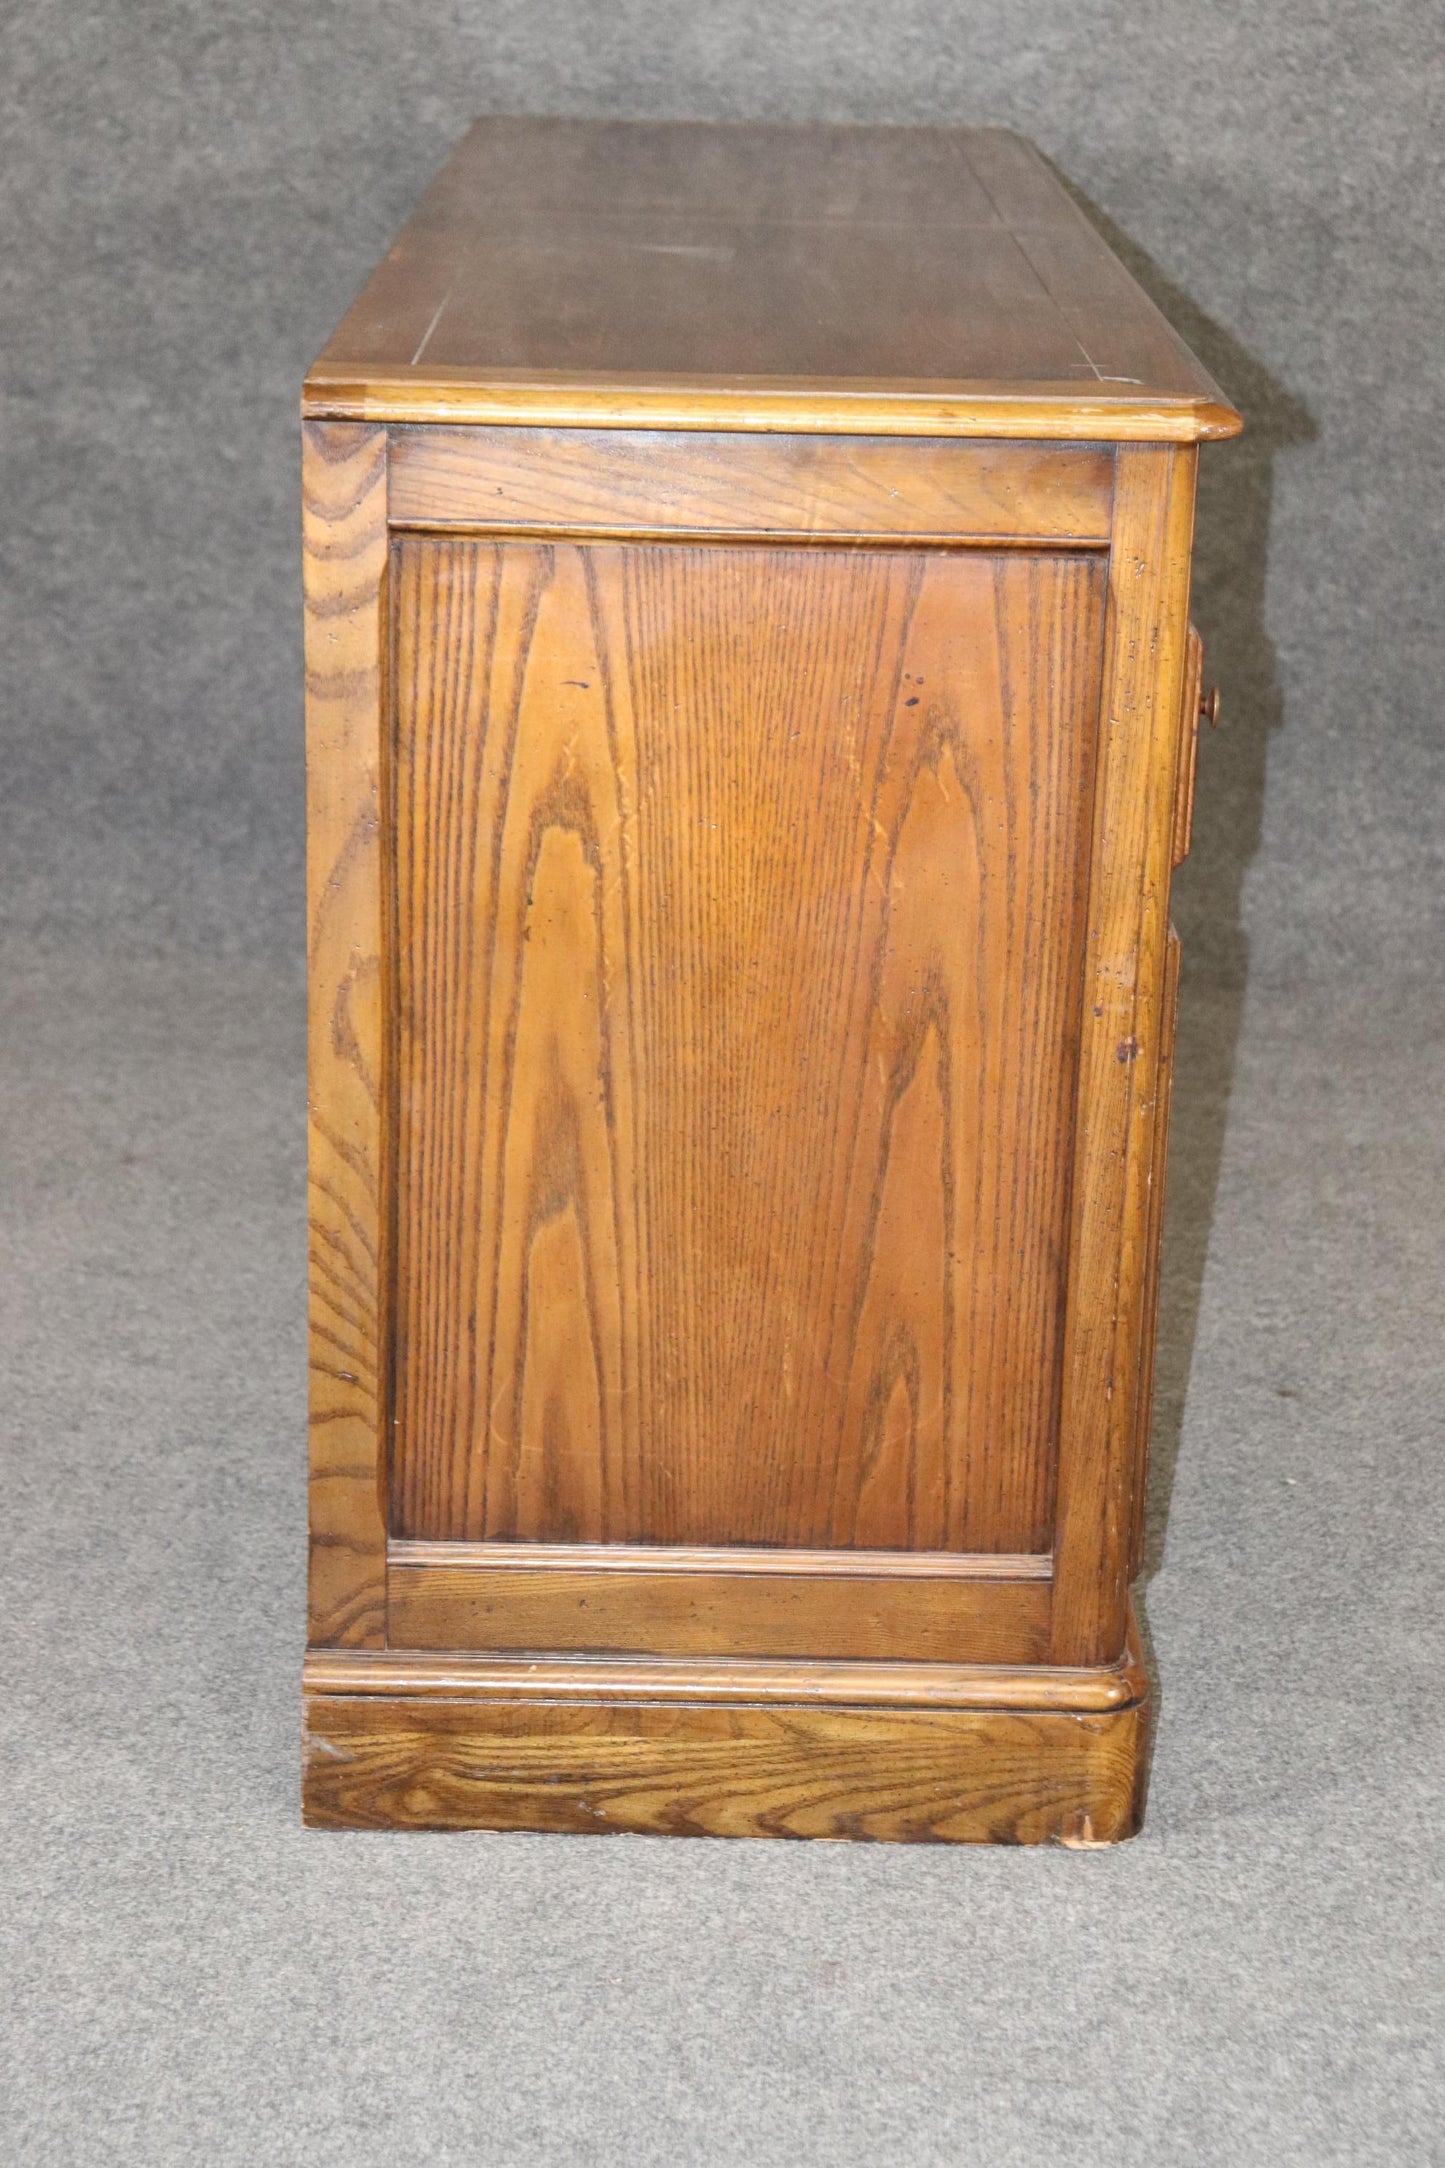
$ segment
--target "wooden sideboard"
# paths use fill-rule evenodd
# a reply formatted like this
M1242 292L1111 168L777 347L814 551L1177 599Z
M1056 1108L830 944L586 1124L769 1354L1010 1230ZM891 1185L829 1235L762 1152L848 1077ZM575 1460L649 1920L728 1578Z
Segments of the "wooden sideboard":
M312 1574L303 1804L313 1825L1107 1843L1137 1827L1149 1698L1129 1604L1142 1518L1178 945L1167 924L1171 869L1187 848L1202 667L1187 615L1197 446L1240 422L1028 144L1005 132L491 121L474 126L310 373L304 393L310 948Z

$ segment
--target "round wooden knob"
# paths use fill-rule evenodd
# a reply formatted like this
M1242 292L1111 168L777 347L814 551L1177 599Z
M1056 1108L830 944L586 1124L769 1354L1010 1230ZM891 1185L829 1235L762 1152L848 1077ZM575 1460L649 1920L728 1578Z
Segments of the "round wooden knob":
M1213 728L1218 726L1220 714L1220 694L1219 689L1217 684L1201 697L1200 706L1201 717Z

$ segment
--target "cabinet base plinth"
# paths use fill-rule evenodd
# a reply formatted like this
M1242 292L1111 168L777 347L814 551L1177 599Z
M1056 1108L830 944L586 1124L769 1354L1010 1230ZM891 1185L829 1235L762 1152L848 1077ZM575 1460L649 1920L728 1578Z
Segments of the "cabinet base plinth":
M1111 1844L1138 1830L1147 1763L1148 1691L1131 1624L1129 1649L1120 1665L1095 1671L889 1666L444 1657L315 1651L307 1658L303 1811L311 1827L617 1833L917 1842Z

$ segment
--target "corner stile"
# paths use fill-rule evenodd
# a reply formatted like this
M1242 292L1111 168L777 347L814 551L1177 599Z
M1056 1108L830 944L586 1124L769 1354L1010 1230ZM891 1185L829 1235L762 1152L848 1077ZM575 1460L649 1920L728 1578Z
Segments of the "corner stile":
M1160 1069L1179 710L1185 664L1196 450L1162 445L1120 445L1117 468L1082 1001L1061 1407L1051 1651L1056 1664L1089 1665L1115 1661L1124 1645L1135 1496L1135 1424L1146 1299L1148 1203Z
M310 1643L317 1647L383 1648L385 1644L385 1472L384 979L381 754L385 699L386 431L363 424L310 421L304 425L303 465L308 853L308 1027L310 1383Z

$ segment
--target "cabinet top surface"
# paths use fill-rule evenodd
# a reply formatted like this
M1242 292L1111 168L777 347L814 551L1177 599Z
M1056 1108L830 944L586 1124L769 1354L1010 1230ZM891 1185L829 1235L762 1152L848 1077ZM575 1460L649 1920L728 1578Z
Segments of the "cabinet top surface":
M475 122L309 372L305 411L336 418L1185 441L1237 433L1240 419L1029 143L1007 131L493 119Z

